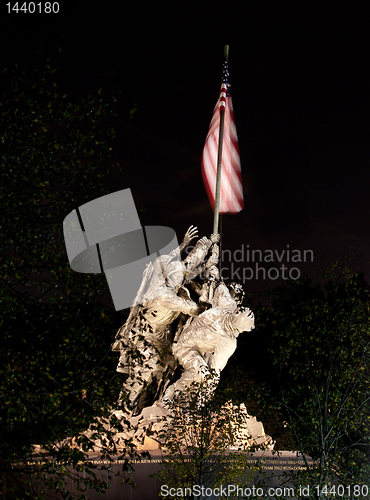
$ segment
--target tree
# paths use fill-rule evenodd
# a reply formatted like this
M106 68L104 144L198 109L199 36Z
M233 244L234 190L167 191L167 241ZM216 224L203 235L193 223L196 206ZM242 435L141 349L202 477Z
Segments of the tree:
M263 445L257 446L246 439L244 433L244 441L240 436L243 430L244 416L241 407L225 401L225 395L223 391L219 391L209 400L209 388L212 384L212 377L206 377L201 384L193 384L186 396L179 396L176 400L175 405L157 437L162 442L163 456L163 469L156 474L166 486L168 490L172 487L175 494L174 498L194 498L198 497L205 498L212 496L212 490L228 484L237 485L244 485L249 482L257 485L259 480L263 482L260 463L249 465L247 452L263 449Z
M269 380L270 397L286 422L294 438L296 448L304 455L312 456L316 461L316 467L310 468L307 463L306 480L320 486L335 481L345 485L365 483L369 473L369 468L365 453L368 449L370 432L370 334L369 311L370 306L369 287L361 275L351 272L337 264L329 270L321 270L322 284L314 284L307 276L289 283L270 292L271 307L265 309L261 331L271 340L270 351L274 367L274 380ZM325 491L313 489L314 496L325 496Z
M79 298L80 290L70 286L71 279L76 282L74 274L69 271L62 234L62 223L65 216L80 204L105 193L101 182L102 176L110 170L106 160L111 149L105 141L113 137L114 131L103 121L113 114L112 102L107 101L101 90L97 94L84 97L68 97L63 91L58 89L56 70L48 65L45 69L25 70L17 67L2 71L2 82L4 90L1 101L0 114L2 129L1 152L1 191L3 214L1 228L2 282L8 294L23 297L33 301L58 294L59 301L72 294L71 298ZM87 282L84 276L83 287L87 293ZM104 161L104 171L99 170ZM93 297L99 287L94 287Z
M64 217L78 206L105 193L101 180L108 169L107 160L111 148L108 144L115 134L108 121L114 112L115 96L107 97L102 91L90 96L68 96L59 88L58 74L50 64L38 64L42 69L7 68L1 74L3 92L0 105L0 116L2 133L0 181L1 191L0 253L2 270L0 279L1 325L2 339L0 350L0 473L8 487L14 483L14 498L41 495L37 482L46 481L46 486L56 488L67 499L68 493L63 482L72 467L76 474L83 469L92 472L80 483L81 491L90 487L100 489L106 487L94 476L92 464L81 465L87 460L87 454L98 438L104 436L106 444L101 450L103 454L118 453L104 423L110 414L110 407L118 398L120 378L115 372L115 359L109 355L115 332L122 320L113 313L112 309L97 302L105 286L102 275L80 275L72 271L67 260L62 231ZM35 445L41 445L41 463L35 462ZM89 438L83 433L90 427L95 430ZM127 452L135 453L128 444Z

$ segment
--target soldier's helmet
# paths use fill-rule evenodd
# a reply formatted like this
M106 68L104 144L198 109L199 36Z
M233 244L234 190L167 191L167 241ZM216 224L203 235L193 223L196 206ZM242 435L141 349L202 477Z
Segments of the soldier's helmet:
M241 284L235 282L231 282L228 286L231 297L232 297L238 306L242 305L245 294L245 293Z
M165 278L168 286L175 288L180 286L183 284L184 280L188 274L183 263L178 261L174 261L169 263L166 267L165 272Z

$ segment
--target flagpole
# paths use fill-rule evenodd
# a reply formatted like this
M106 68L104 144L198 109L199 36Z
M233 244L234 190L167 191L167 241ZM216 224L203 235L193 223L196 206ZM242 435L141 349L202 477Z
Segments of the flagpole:
M213 230L213 234L218 233L219 221L220 190L221 177L222 163L222 153L223 139L224 125L225 109L222 105L220 112L219 138L218 146L217 169L216 185L215 202L214 215ZM226 61L228 61L229 55L229 45L225 45L224 50L224 57Z

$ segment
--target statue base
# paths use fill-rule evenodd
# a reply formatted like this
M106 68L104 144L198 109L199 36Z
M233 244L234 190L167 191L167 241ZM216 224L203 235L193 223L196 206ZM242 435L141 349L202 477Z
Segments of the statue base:
M133 417L121 410L117 410L112 413L121 423L125 429L124 432L117 432L115 438L115 442L118 449L124 449L124 444L127 439L131 439L137 450L161 450L165 451L165 438L166 428L170 429L172 410L158 402L153 405L143 409L140 415ZM271 437L265 434L264 428L262 422L259 422L256 417L249 415L244 404L237 406L229 402L220 409L226 411L229 416L229 421L235 430L233 444L227 449L234 450L246 450L253 449L266 450L273 451L275 443Z

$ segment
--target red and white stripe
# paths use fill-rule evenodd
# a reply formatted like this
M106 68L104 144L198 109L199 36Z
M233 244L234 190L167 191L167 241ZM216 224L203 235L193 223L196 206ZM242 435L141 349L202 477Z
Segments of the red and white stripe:
M238 142L231 95L227 95L225 83L221 87L220 96L216 104L203 150L202 157L202 176L211 205L214 211L215 203L216 182L220 116L220 111L223 106L225 110L222 157L222 165L220 189L220 205L219 214L228 213L235 214L244 208L243 193L240 160Z

